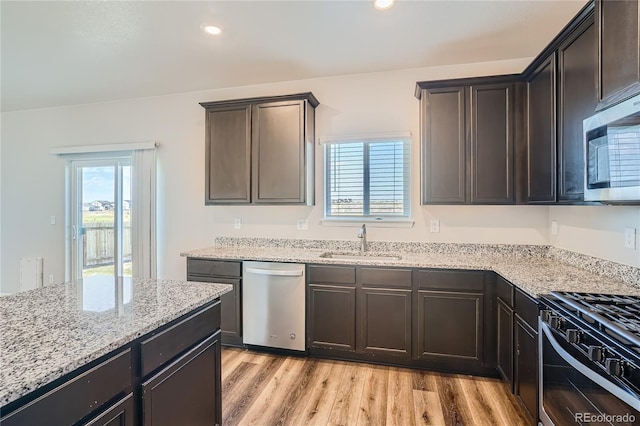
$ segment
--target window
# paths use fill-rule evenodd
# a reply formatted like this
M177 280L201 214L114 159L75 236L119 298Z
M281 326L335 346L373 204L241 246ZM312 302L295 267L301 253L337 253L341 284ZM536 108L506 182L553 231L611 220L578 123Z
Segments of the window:
M325 217L329 219L350 218L366 218L379 220L390 219L408 219L410 213L409 162L410 135L403 135L398 137L354 138L325 141Z

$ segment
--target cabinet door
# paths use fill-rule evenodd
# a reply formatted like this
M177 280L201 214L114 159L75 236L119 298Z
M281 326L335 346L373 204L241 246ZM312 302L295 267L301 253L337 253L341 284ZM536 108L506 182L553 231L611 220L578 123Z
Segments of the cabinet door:
M242 335L242 295L241 278L236 278L209 276L198 276L188 275L187 279L193 281L197 281L217 283L231 284L233 287L231 291L225 294L220 297L221 305L221 321L220 326L222 334L221 340L223 345L236 346L243 346Z
M208 426L221 423L221 392L219 388L221 381L220 369L221 359L220 334L216 333L200 343L148 380L142 384L142 419L145 426L154 426L186 424L194 426Z
M512 84L497 84L472 86L471 91L470 111L471 137L470 143L471 203L480 204L510 204L514 202L514 170L513 105L514 89Z
M528 179L527 202L555 202L556 198L556 85L555 77L556 69L555 52L546 61L542 63L529 79L527 83L528 129L527 147L528 169Z
M206 181L206 187L205 204L246 203L251 202L251 174L251 111L250 106L239 106L235 107L207 109L206 152Z
M83 424L86 426L134 426L134 398L132 393L121 400L114 404L106 410L86 423Z
M254 203L305 203L305 135L304 116L305 110L303 101L286 101L254 105L252 109L253 113L252 120L252 149L253 153L252 186Z
M498 299L497 306L497 368L504 381L512 388L513 384L513 360L514 356L513 349L513 325L514 317L513 310L505 304L502 300Z
M422 118L421 122L422 146L422 204L464 204L466 200L466 145L465 112L465 87L444 88L424 89L422 95L421 112Z
M599 109L603 108L632 96L640 91L640 45L638 0L596 0L596 20L598 55L598 93Z
M483 351L483 295L478 293L436 291L418 290L416 337L419 358L430 359L437 358L444 359L448 358L461 360L465 359L473 362L482 361Z
M365 353L371 353L408 359L411 355L411 290L390 289L382 288L365 288L359 290L357 310L358 322L358 350Z
M355 322L356 312L355 286L338 286L309 284L308 341L309 347L326 348L354 352L356 348L356 326Z
M538 337L536 332L516 315L516 322L515 343L516 347L515 354L515 378L514 389L515 393L520 399L533 418L537 418L538 408L538 384L537 380L538 376Z
M241 280L236 278L215 278L213 281L220 283L232 284L233 288L232 291L221 296L221 338L223 344L236 345L242 345L242 293Z
M583 201L584 187L584 153L583 120L594 114L597 103L597 97L595 86L597 63L595 49L595 29L592 17L580 27L558 48L559 115L558 126L558 201Z

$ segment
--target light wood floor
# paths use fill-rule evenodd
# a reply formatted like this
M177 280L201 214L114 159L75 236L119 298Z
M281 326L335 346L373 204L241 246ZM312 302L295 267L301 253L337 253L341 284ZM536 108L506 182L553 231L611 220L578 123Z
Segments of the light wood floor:
M349 362L272 355L233 348L222 348L222 367L223 425L258 425L262 426L281 425L396 425L400 426L421 425L525 425L529 422L522 409L503 383L496 379L430 372L426 371Z

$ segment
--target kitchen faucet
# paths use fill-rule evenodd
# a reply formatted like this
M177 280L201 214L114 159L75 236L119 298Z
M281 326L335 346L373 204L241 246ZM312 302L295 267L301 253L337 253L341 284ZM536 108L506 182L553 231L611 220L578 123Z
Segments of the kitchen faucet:
M366 226L367 225L363 224L360 229L358 236L361 239L360 244L360 252L364 252L363 253L367 251L367 245L366 230Z

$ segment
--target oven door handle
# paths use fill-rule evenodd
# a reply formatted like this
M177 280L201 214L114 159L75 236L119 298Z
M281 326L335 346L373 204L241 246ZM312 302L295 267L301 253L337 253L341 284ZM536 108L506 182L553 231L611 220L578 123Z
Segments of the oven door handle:
M541 320L539 320L540 327L556 352L559 355L570 365L578 370L582 374L636 410L640 412L640 399L639 399L619 386L598 374L574 357L563 348L555 338L549 326Z

